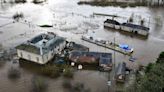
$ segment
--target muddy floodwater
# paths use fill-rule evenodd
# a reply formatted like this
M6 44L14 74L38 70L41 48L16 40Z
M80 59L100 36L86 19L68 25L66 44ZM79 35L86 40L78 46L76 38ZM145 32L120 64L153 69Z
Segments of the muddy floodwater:
M0 4L0 42L3 46L4 49L14 48L16 45L20 44L37 35L44 32L50 31L64 37L68 40L77 42L89 47L90 51L94 51L107 52L114 53L114 51L100 47L90 43L81 40L81 35L87 35L112 41L116 38L116 43L124 43L129 45L134 48L133 58L134 56L137 60L133 62L128 61L129 57L116 52L116 56L115 61L116 63L121 62L126 62L130 68L135 68L139 65L146 65L151 62L155 61L161 51L164 51L164 12L163 8L157 8L137 7L133 8L127 7L128 8L112 7L100 7L85 5L77 5L78 0L47 0L47 2L40 4L34 4L30 2L30 0L26 3L22 4L10 4L8 3L4 4ZM147 39L145 39L127 34L128 33L121 33L117 31L110 29L104 29L103 23L106 19L112 17L102 16L93 16L93 13L102 13L120 16L116 18L119 22L126 22L129 17L134 13L134 21L136 24L139 23L139 19L144 18L146 22L145 21L145 26L150 27L150 34ZM12 66L11 62L6 62L0 69L0 92L29 92L30 84L30 78L36 74L27 70L29 69L20 68L22 75L22 77L16 81L12 81L7 78L7 72L8 68ZM77 71L73 80L85 83L85 85L91 89L91 92L107 92L108 89L107 84L108 77L107 74L94 71ZM56 79L51 79L47 78L49 84L48 92L66 92L62 88L61 83L63 79L62 78ZM24 13L24 18L18 22L13 22L12 16L16 13ZM42 28L38 25L46 25L54 25L50 28Z

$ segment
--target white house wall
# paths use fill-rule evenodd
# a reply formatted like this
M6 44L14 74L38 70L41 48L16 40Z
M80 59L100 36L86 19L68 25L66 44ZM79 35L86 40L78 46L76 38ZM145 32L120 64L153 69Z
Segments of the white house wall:
M120 25L115 25L115 29L119 30L120 29Z
M114 25L109 23L104 23L104 25L105 27L114 28Z
M144 30L140 30L138 33L142 35L146 35L144 36L148 35L148 32Z
M121 30L129 32L132 32L133 29L129 27L123 26L121 26Z
M19 57L23 59L24 59L35 62L35 63L44 64L45 62L43 60L41 55L39 55L32 53L22 50L17 49L17 53L18 57ZM21 54L22 52L22 56ZM38 61L37 59L38 57Z
M60 44L60 45L55 48L54 49L54 50L48 52L48 53L41 55L36 54L32 53L22 50L17 49L17 53L18 57L31 61L36 63L43 64L47 63L47 62L53 58L55 54L60 54L60 53L65 47L66 43L64 40L64 42ZM38 57L39 61L37 59ZM21 54L22 52L22 56Z

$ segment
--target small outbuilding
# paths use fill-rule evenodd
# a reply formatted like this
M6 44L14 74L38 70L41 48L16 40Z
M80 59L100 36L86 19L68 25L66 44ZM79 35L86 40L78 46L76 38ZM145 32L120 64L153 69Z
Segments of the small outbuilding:
M104 21L104 27L106 27L116 29L120 29L120 23L118 21L110 19L106 19L108 20Z
M138 34L146 36L149 34L149 28L139 25L128 23L123 23L121 26L121 30L134 33L134 34Z
M126 63L124 61L123 63L119 63L116 69L115 77L117 82L125 82L126 72Z
M104 71L108 71L112 69L112 54L110 53L94 52L79 51L72 51L70 54L69 59L71 62L75 62L75 64L90 65L97 65L99 68L100 69Z

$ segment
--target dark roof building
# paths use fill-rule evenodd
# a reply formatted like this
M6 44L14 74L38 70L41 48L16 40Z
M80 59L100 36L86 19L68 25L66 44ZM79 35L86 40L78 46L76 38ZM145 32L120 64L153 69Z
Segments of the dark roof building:
M104 21L104 23L110 23L111 24L120 25L120 23L118 21L110 19L106 19L108 20Z
M128 23L122 23L122 26L125 26L130 27L136 29L147 31L149 31L149 28L139 25Z
M78 51L74 51L70 53L70 55L69 59L74 62L77 63L98 63L101 68L103 68L103 70L111 70L112 68L112 54L110 53L106 53L96 52L92 52Z
M126 63L124 61L123 63L119 63L116 69L116 74L115 78L116 76L116 81L120 82L124 82L125 81L126 67Z

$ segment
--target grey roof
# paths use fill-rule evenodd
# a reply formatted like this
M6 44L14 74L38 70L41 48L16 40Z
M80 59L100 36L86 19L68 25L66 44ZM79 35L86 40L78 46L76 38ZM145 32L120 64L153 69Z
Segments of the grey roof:
M22 44L20 45L19 45L15 48L17 49L24 50L28 52L31 52L36 54L40 54L40 49L37 47L33 45L27 44Z
M115 20L108 19L103 23L109 23L117 25L121 25L120 24L119 22Z
M59 45L65 41L66 40L62 37L60 37L56 35L48 33L49 34L41 34L33 38L26 43L20 45L15 48L23 50L37 54L43 54L47 53L58 46ZM38 44L38 42L39 42L41 41L41 44ZM46 42L42 41L42 40L46 40Z
M149 29L150 28L139 25L128 23L123 23L122 26L125 26L133 28L142 30L147 31L149 31Z
M116 70L116 75L125 75L126 69L126 63L124 61L123 63L119 63Z

